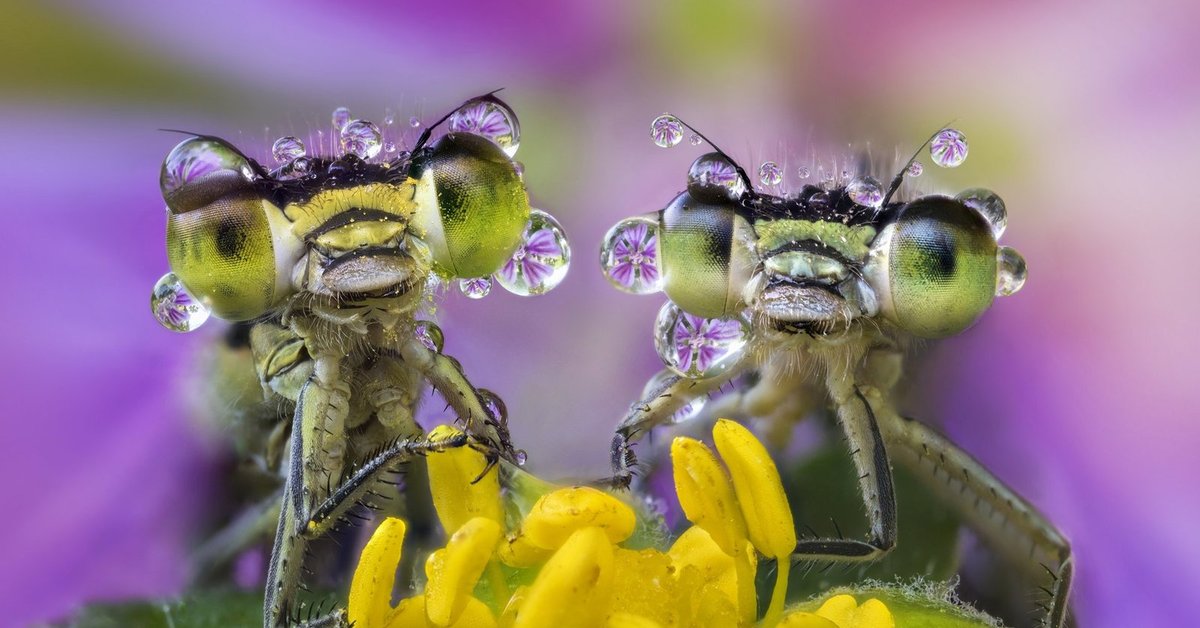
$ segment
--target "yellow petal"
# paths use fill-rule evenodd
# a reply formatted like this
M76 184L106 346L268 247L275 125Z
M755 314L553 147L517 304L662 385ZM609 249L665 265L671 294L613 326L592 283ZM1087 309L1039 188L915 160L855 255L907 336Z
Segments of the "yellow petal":
M577 530L588 528L600 528L611 543L618 543L632 535L636 522L635 513L630 507L611 495L591 487L570 487L556 490L539 498L522 524L522 532L531 544L547 549L557 549Z
M678 621L675 607L667 602L675 596L676 581L673 575L672 562L668 555L654 549L632 550L617 548L614 553L614 577L612 609L651 621L656 625L676 625Z
M501 544L497 551L497 557L506 565L517 568L527 568L542 564L553 555L553 550L543 548L532 544L521 532L510 536Z
M747 541L742 541L734 557L734 575L736 579L734 584L737 594L737 608L739 619L743 625L752 625L757 618L757 594L756 585L757 555L752 545Z
M781 621L775 625L779 628L840 628L837 624L832 621L814 613L800 611L796 611L785 615Z
M842 594L830 598L817 610L817 614L831 620L837 624L839 628L895 628L894 618L884 603L877 599L869 599L862 606L857 605L855 598L850 595Z
M435 509L443 527L448 533L458 529L473 517L485 517L503 525L504 521L497 468L493 468L476 483L472 483L486 467L487 463L484 455L468 447L456 447L427 456L430 488ZM454 426L441 425L434 428L429 434L430 440L443 440L462 433Z
M701 586L707 586L727 600L741 623L751 623L756 619L757 603L755 584L757 557L752 546L744 539L737 545L733 556L724 553L705 530L697 526L688 529L674 543L668 553L679 577L680 596L686 596L686 591ZM697 621L706 616L706 612L699 610L697 605L703 603L703 597L693 599L693 607ZM701 576L695 583L683 581L684 576L694 571Z
M389 517L382 522L372 535L362 551L351 584L348 603L348 620L354 624L366 628L379 628L384 626L386 618L391 611L391 600L396 572L400 558L406 530L405 521Z
M575 531L548 561L532 584L522 604L515 623L515 628L529 628L578 626L582 627L602 625L610 606L613 586L613 549L608 537L602 529L591 527Z
M426 615L429 621L436 626L448 626L457 621L471 599L472 593L497 544L502 536L500 525L495 521L482 517L474 517L452 535L445 547L432 553L426 563L427 584L425 589Z
M660 628L664 625L656 621L647 617L625 612L615 612L610 616L606 625L609 628Z
M682 508L688 519L708 532L725 553L732 555L739 541L746 538L746 524L729 478L710 449L698 440L685 437L676 437L672 443L671 454L676 491Z
M730 554L726 554L715 542L707 531L700 527L696 526L689 528L676 540L667 552L679 574L688 566L695 567L700 573L704 581L713 581L734 570L733 558ZM729 591L731 598L736 598L735 589Z
M874 598L870 598L859 607L857 617L858 623L855 628L895 628L895 621L890 611L883 602Z
M748 429L733 421L723 419L718 421L713 430L714 442L731 475L735 491L745 522L749 538L762 554L783 560L795 551L796 537L793 519L776 466L764 447Z
M739 613L736 602L725 595L716 583L710 583L699 589L696 595L698 601L695 615L690 625L706 628L726 628L739 625L749 625L754 621L752 616L749 622L739 619Z
M428 628L426 616L426 600L424 594L404 600L403 599L387 620L386 628ZM458 620L448 628L494 628L497 624L492 612L482 601L472 597Z

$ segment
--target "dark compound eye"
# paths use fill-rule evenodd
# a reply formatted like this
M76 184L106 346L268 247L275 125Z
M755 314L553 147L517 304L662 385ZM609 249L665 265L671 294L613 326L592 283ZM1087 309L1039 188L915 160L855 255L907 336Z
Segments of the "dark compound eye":
M276 303L281 291L269 212L278 210L256 193L251 182L253 171L250 162L236 149L220 140L196 137L184 141L172 150L164 162L160 178L163 194L169 209L167 236L168 257L173 271L189 292L222 318L229 320L247 320L260 316Z
M688 313L701 317L718 318L733 315L744 309L741 294L754 266L748 240L751 225L734 211L733 205L726 203L715 204L698 201L688 193L682 193L661 213L659 228L660 248L659 265L662 273L663 289L671 300Z
M970 327L991 304L997 288L997 244L990 225L981 214L955 199L934 196L919 199L905 206L896 221L885 230L874 245L873 260L868 270L886 316L901 327L918 336L934 338L952 335Z

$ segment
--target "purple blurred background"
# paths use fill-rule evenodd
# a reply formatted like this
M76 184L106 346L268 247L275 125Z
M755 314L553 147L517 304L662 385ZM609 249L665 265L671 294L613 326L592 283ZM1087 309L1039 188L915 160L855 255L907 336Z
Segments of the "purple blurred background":
M940 417L948 433L1046 511L1072 537L1078 556L1077 614L1083 626L1175 626L1193 623L1200 570L1197 421L1195 249L1200 207L1188 191L1200 166L1200 13L1193 2L925 4L905 8L833 2L608 2L574 8L539 2L410 3L220 2L174 6L126 1L78 4L5 0L0 34L0 112L9 122L0 146L7 238L0 254L12 280L1 302L4 410L0 456L8 506L0 525L0 624L20 625L61 615L87 600L171 594L182 585L189 525L203 509L219 444L190 421L184 388L198 352L220 325L184 337L160 329L146 307L151 285L166 269L158 167L177 138L155 129L183 128L222 135L261 157L275 136L321 128L338 104L378 121L387 107L430 121L465 98L500 86L524 123L520 158L536 204L558 216L572 238L576 256L569 279L553 294L529 300L498 292L479 302L450 294L441 309L447 347L477 384L501 392L534 469L547 475L602 475L613 424L658 365L649 332L662 297L629 297L609 288L596 263L598 241L616 219L661 207L680 187L698 147L657 148L648 140L648 121L666 109L685 117L750 167L852 142L909 150L949 119L969 137L971 157L955 171L927 167L921 185L947 191L982 185L1000 191L1011 212L1005 242L1023 251L1031 279L1019 295L1002 301L969 333L931 347L911 381L920 411Z

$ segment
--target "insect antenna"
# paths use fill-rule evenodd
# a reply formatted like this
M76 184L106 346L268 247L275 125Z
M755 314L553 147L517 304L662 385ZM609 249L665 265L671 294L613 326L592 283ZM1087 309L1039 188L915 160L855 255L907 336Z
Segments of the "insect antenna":
M889 188L882 202L881 207L887 206L890 200L902 183L904 178L907 173L909 168L924 149L929 146L933 139L943 130L949 127L954 121L953 120L943 125L926 140L919 147L894 176L890 183Z
M433 130L445 122L458 111L468 104L486 99L503 90L505 88L499 88L485 94L468 99L458 106L446 114L436 122L426 127L418 138L411 151L414 154L419 150L424 147L431 137Z
M676 119L685 127L694 133L712 148L718 154L732 165L745 186L745 190L742 195L755 195L753 183L744 169L741 165L702 133L681 119L676 116Z

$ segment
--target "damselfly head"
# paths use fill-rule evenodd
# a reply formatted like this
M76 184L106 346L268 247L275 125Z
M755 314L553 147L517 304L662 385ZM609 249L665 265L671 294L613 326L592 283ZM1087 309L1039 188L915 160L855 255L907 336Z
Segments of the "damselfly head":
M159 283L176 287L170 297L156 296L155 315L164 325L181 332L196 327L178 322L196 319L163 303L188 303L228 320L253 320L281 306L294 295L309 295L310 303L332 307L363 301L406 310L418 302L432 272L444 279L483 280L491 277L516 294L542 294L560 283L569 265L569 248L561 227L551 216L531 207L519 165L511 159L520 144L519 122L510 107L491 94L472 99L424 130L409 150L397 150L395 143L371 121L351 118L349 111L340 107L332 116L337 142L328 154L310 151L298 137L278 138L270 150L278 165L271 171L223 139L196 135L176 145L164 162L159 182L168 208L167 244L173 279ZM447 133L433 140L431 131L445 122Z
M953 198L935 194L903 199L896 195L904 179L921 174L915 155L892 176L875 178L864 158L855 172L803 186L795 195L779 196L758 190L743 168L714 144L715 151L698 157L689 170L686 189L660 211L624 220L610 230L601 249L602 266L611 283L624 291L641 294L662 290L676 310L660 316L655 338L662 359L682 374L693 377L708 376L693 368L679 368L681 352L695 356L729 346L729 342L700 338L695 330L721 327L739 349L752 336L800 334L813 338L844 331L858 320L871 319L875 326L926 338L950 336L970 327L991 304L994 296L1006 296L1018 290L1025 279L1025 263L1015 250L996 244L1007 222L1004 204L994 192L972 188ZM966 156L966 140L961 132L945 128L930 139L933 164L955 168ZM666 113L650 127L656 144L671 146L688 125ZM779 185L778 165L767 161L760 173L763 186ZM680 337L692 348L680 349Z

